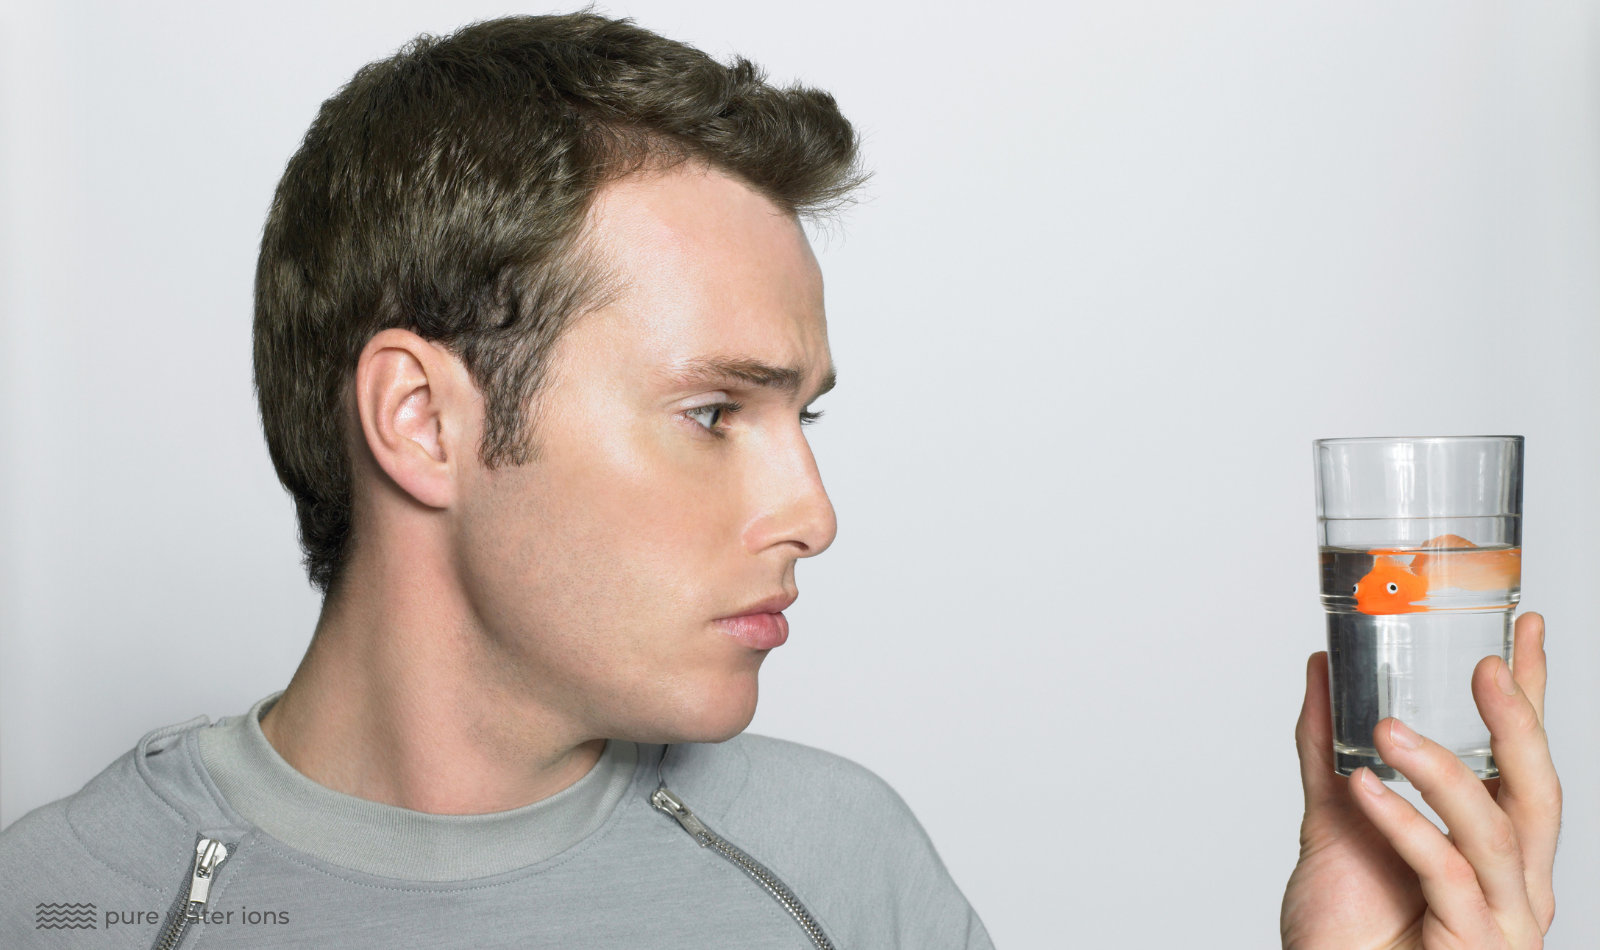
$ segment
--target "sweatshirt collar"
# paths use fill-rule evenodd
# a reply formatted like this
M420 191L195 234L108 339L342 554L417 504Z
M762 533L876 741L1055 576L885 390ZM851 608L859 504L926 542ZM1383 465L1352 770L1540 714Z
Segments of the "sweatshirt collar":
M475 815L436 815L354 797L322 786L294 769L265 738L259 720L283 692L279 691L260 699L244 715L228 717L198 730L197 739L202 764L233 811L282 843L332 864L384 877L431 882L461 880L503 873L548 859L580 842L603 823L629 788L639 757L636 744L609 739L596 765L576 783L543 800L508 811Z

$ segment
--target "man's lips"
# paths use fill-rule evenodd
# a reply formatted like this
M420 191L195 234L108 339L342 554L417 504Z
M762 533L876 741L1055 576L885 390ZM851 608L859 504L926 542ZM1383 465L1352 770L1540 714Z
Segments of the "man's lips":
M715 621L725 633L752 649L765 651L780 646L786 641L788 634L788 622L782 612L797 599L798 594L784 591L743 607L735 614Z
M767 650L780 646L786 641L788 634L788 624L783 612L747 614L715 621L724 632L752 649Z

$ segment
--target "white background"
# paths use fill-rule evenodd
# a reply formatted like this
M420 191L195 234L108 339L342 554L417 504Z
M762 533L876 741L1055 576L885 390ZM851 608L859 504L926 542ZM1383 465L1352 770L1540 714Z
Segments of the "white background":
M1301 798L1292 741L1305 657L1323 642L1314 552L1311 439L1344 435L1521 433L1527 437L1525 607L1546 613L1552 668L1547 722L1568 798L1550 948L1590 947L1600 930L1600 713L1595 696L1596 467L1600 465L1600 13L1593 2L929 4L615 1L604 11L832 91L863 132L875 177L861 203L820 241L839 384L811 438L841 523L834 548L800 567L790 643L766 663L756 730L836 750L885 775L918 813L999 946L1271 947L1283 885L1295 861ZM200 714L229 715L288 681L319 607L301 572L291 503L276 483L259 431L250 380L250 294L257 240L273 184L324 96L413 35L511 11L498 3L33 4L0 19L0 307L4 547L0 584L0 825L75 789L150 728Z

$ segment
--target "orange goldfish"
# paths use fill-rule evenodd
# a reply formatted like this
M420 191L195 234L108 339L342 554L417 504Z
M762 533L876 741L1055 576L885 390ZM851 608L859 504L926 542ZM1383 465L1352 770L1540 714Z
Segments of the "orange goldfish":
M1480 551L1465 551L1477 546L1459 535L1447 534L1429 540L1421 546L1422 550L1373 549L1374 568L1356 583L1353 591L1359 612L1370 614L1393 614L1423 611L1431 608L1415 603L1426 598L1430 591L1447 588L1485 590L1509 588L1520 584L1520 548ZM1409 564L1401 564L1400 557L1412 555ZM1446 549L1434 554L1427 553L1429 549Z
M1426 598L1428 590L1428 581L1404 567L1395 556L1404 553L1396 550L1376 549L1370 552L1376 557L1373 569L1359 580L1354 588L1358 611L1368 614L1393 614L1415 612L1428 609L1413 602Z

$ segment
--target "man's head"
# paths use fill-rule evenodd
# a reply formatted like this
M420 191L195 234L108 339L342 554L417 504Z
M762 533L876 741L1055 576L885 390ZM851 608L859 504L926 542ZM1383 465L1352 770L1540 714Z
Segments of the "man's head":
M364 68L321 112L282 180L265 230L257 281L255 376L273 464L296 499L308 569L338 616L355 611L379 639L424 630L402 662L449 665L477 708L495 710L481 728L517 741L533 732L657 741L716 741L741 731L755 711L757 670L771 643L722 620L794 595L794 562L831 544L836 521L802 430L810 401L833 384L819 271L797 215L834 204L857 182L855 134L824 92L768 87L747 62L723 67L696 51L625 23L583 15L494 21L413 45L392 59Z
M827 94L810 89L774 89L743 59L725 67L696 50L622 21L581 15L511 18L478 24L443 39L420 38L392 58L366 66L322 108L280 182L265 229L257 272L254 357L257 392L268 447L278 475L295 499L308 575L324 594L335 589L358 542L351 455L359 442L349 391L358 358L373 336L389 327L408 330L456 355L482 393L486 420L478 457L489 469L541 460L542 395L554 346L580 316L607 302L631 279L587 240L586 218L603 186L688 161L744 183L786 215L827 208L857 183L855 134Z

